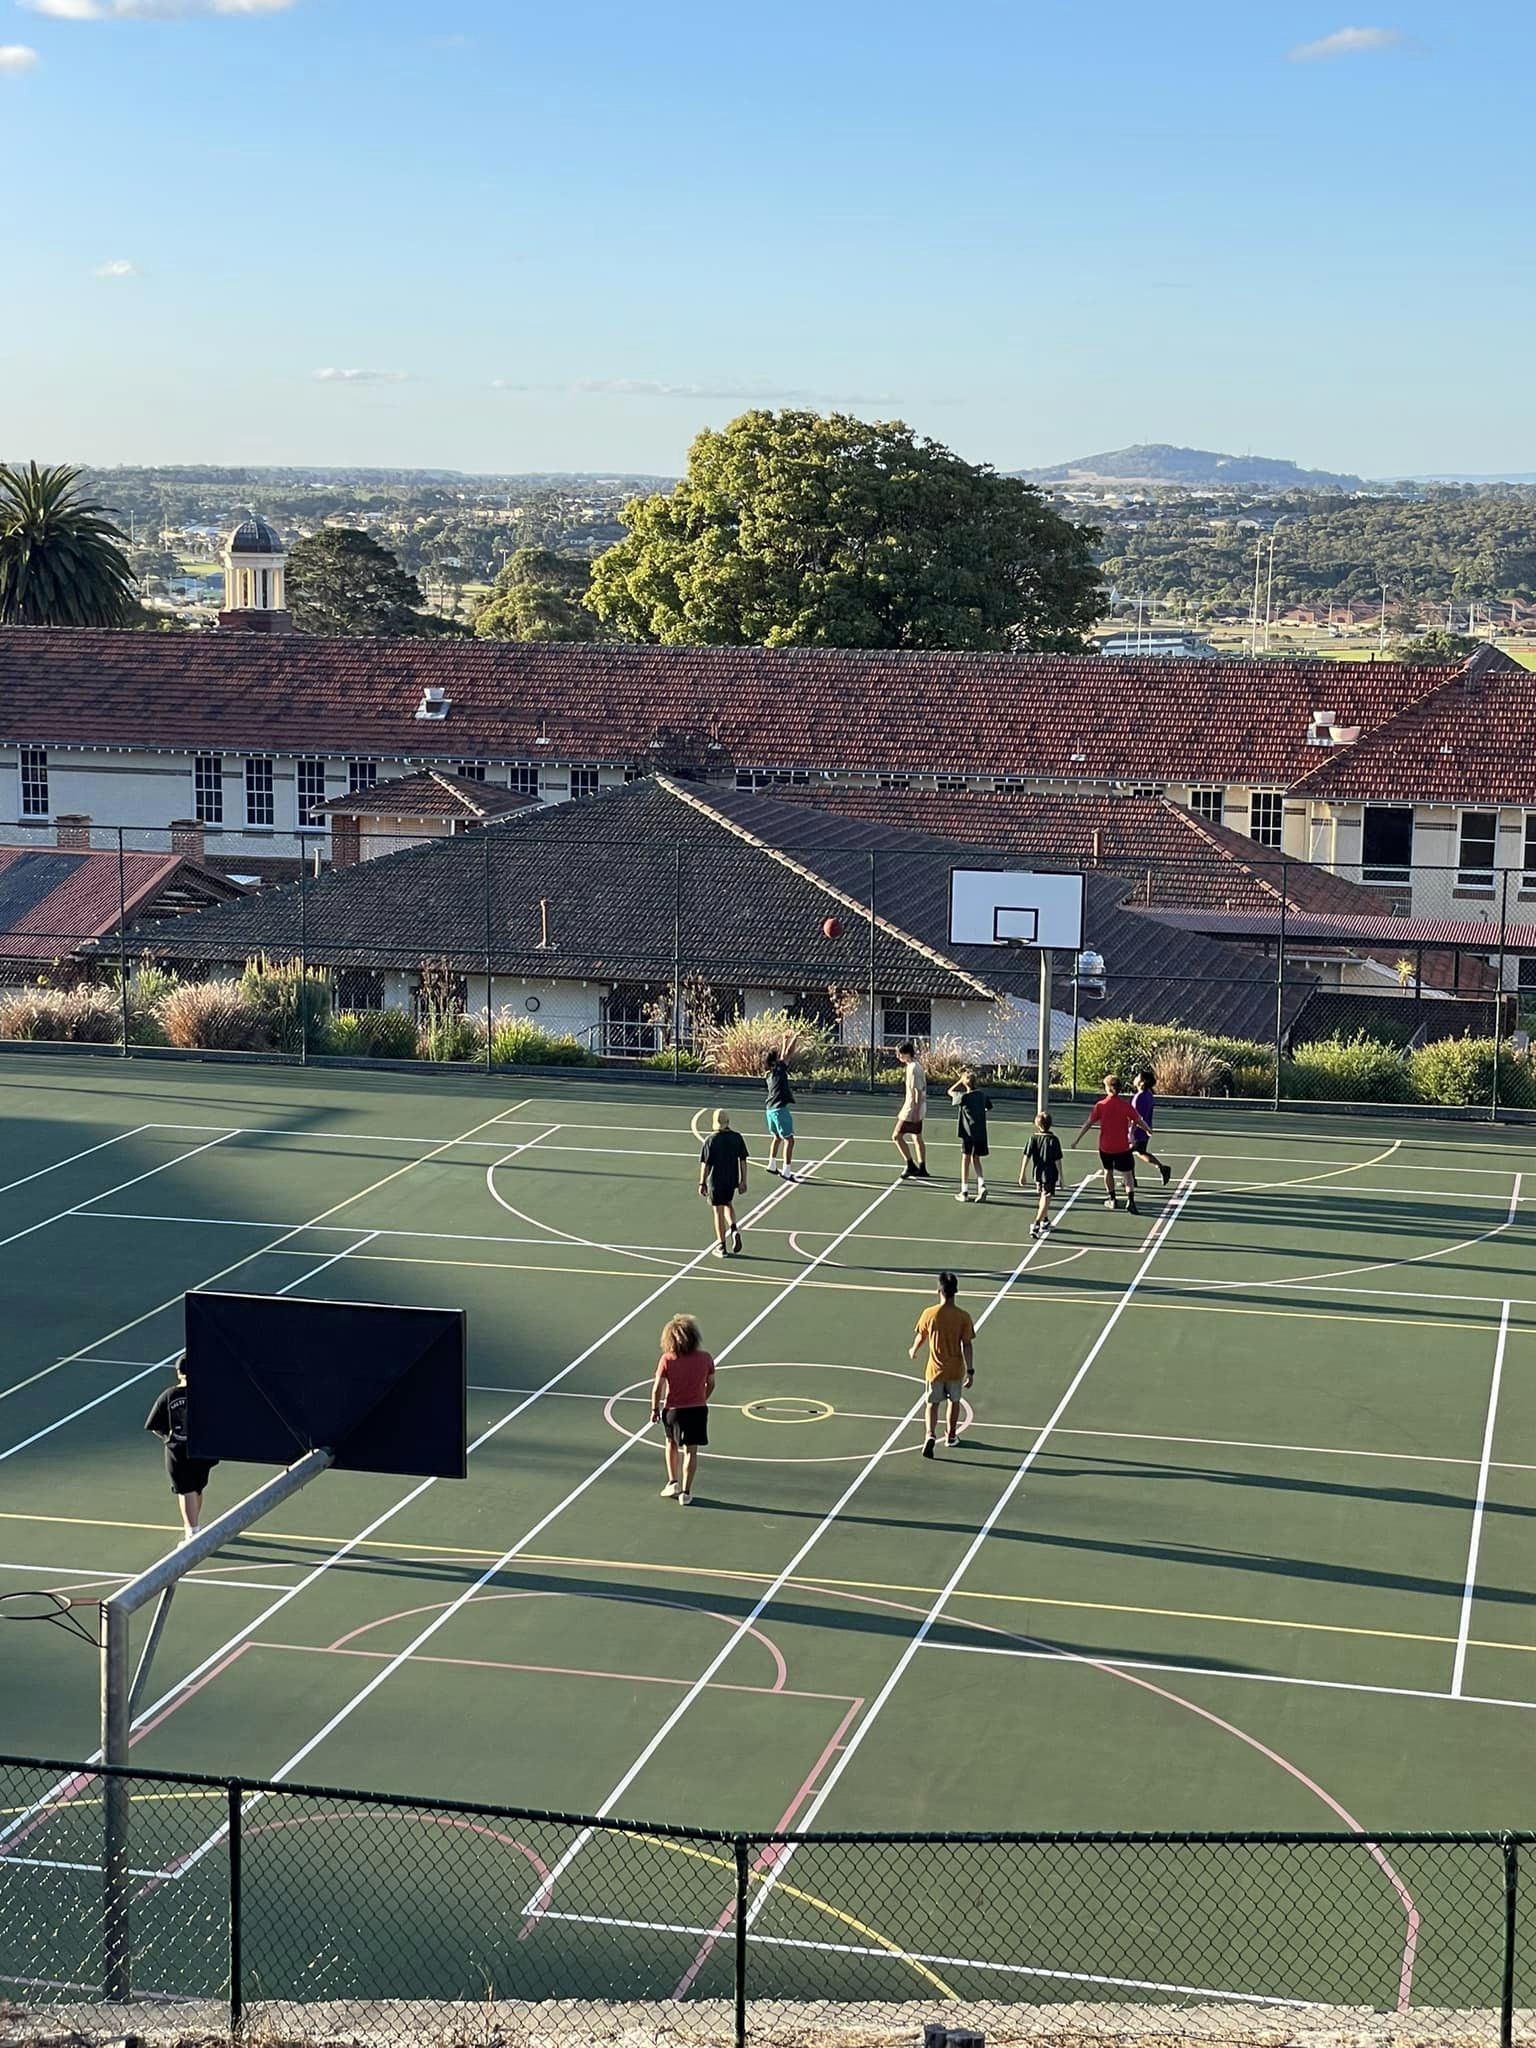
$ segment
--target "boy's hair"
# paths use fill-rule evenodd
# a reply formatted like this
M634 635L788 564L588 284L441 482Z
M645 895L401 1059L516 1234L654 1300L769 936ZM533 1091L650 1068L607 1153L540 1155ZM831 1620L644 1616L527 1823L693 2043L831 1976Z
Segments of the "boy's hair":
M974 1086L975 1077L973 1071L969 1069L962 1069L957 1079L969 1088Z
M904 1056L915 1059L917 1055L917 1048L914 1041L908 1039L901 1042L896 1049L898 1057Z
M1051 1113L1047 1111L1037 1113L1035 1120L1036 1127L1042 1132L1049 1132L1053 1126L1053 1119Z
M174 1362L173 1369L180 1378L185 1379L189 1378L187 1353L183 1351Z
M952 1300L957 1292L958 1288L958 1277L953 1271L945 1270L938 1274L938 1284L939 1290L946 1300Z
M700 1350L702 1338L698 1324L690 1315L676 1315L665 1324L661 1339L663 1353L675 1356L685 1356Z
M716 1131L726 1130L730 1128L729 1116L727 1111L721 1108L716 1108L712 1115L712 1128Z
M1138 1088L1143 1089L1151 1089L1155 1087L1155 1074L1149 1068L1141 1068L1137 1073L1135 1077Z
M1104 1075L1102 1084L1106 1092L1118 1092L1120 1085L1120 1077L1116 1074L1110 1073Z
M785 1057L785 1049L768 1047L764 1052L763 1063L765 1067L772 1067L780 1063Z

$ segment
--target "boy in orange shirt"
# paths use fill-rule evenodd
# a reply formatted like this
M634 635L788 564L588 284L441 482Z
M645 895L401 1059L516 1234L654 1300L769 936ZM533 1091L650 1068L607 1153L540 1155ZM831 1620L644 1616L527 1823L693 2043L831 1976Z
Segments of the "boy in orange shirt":
M946 1447L957 1447L963 1390L970 1389L974 1380L974 1327L971 1317L956 1306L958 1279L954 1272L945 1270L938 1275L938 1301L924 1310L916 1325L908 1358L915 1358L920 1348L927 1343L927 1427L922 1456L929 1459L934 1457L940 1406L948 1404Z

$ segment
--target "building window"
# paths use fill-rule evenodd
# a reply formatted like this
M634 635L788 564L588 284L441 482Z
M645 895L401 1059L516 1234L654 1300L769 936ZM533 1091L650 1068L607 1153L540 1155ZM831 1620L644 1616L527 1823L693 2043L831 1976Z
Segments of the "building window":
M1192 789L1189 800L1189 808L1196 817L1207 823L1219 825L1223 822L1224 792L1220 787Z
M245 766L246 822L249 827L270 828L275 822L273 763L270 756L246 757Z
M316 827L324 822L313 817L314 808L326 800L326 761L317 757L299 757L297 764L297 821L300 828Z
M968 778L957 776L951 777L939 776L934 778L933 787L936 793L966 793L969 788Z
M356 794L373 790L377 784L378 762L366 759L349 759L347 763L348 794Z
M1526 889L1536 889L1536 812L1526 812L1524 820L1523 860L1522 886Z
M484 761L462 761L457 764L457 772L460 777L483 783L487 780L488 763Z
M783 770L777 771L737 769L735 781L738 789L759 789L773 787L805 787L810 785L810 770Z
M991 789L996 793L1023 793L1027 787L1025 779L1016 775L992 778Z
M540 769L538 763L516 763L511 765L509 772L509 787L514 793L537 798L540 794Z
M337 1010L345 1011L378 1011L384 1008L384 976L380 971L362 968L339 969L335 978L335 998Z
M931 1035L931 1003L909 1001L895 1003L888 1001L883 1005L882 1022L882 1043L887 1046L898 1045L909 1038L921 1042Z
M1279 849L1283 843L1283 792L1254 790L1251 797L1250 836L1258 844L1266 848Z
M598 795L600 785L599 770L595 764L573 765L570 772L570 793L573 800Z
M1406 806L1366 806L1364 810L1362 845L1362 880L1367 883L1401 883L1411 880L1413 852L1413 811Z
M877 778L877 787L884 792L902 792L910 789L911 781L909 776L898 774L883 774Z
M655 1054L671 1041L668 1036L671 1019L670 1003L665 996L660 999L643 987L618 985L602 1000L603 1050L608 1057L641 1057Z
M198 821L206 824L218 826L223 824L223 798L222 757L215 754L198 754L194 760L194 813Z
M47 751L39 748L22 748L20 752L20 810L22 818L47 817L50 809Z
M1458 883L1461 887L1492 888L1494 879L1498 813L1490 810L1462 811L1459 822Z
M1518 960L1518 989L1523 993L1536 994L1536 955L1523 955Z

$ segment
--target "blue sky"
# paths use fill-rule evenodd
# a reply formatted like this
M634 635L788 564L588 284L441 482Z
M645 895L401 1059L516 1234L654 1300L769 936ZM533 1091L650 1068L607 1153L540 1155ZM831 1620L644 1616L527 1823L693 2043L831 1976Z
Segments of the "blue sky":
M761 401L902 417L968 455L1010 468L1150 439L1269 453L1366 474L1536 468L1529 79L1536 74L1536 11L1527 0L1169 0L961 0L945 9L899 0L778 0L770 9L685 0L566 0L0 0L0 178L8 195L0 283L0 453L102 461L267 461L677 471L692 433Z

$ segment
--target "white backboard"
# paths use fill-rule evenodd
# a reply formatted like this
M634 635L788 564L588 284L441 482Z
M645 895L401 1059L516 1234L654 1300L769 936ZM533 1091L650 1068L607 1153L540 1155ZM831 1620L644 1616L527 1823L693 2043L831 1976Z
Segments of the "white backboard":
M1033 948L1079 952L1083 944L1084 879L1077 873L953 869L950 877L950 940L952 944L989 946L1018 945Z

